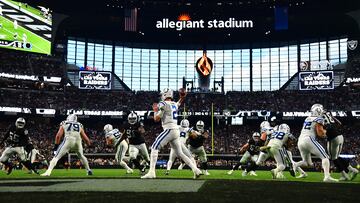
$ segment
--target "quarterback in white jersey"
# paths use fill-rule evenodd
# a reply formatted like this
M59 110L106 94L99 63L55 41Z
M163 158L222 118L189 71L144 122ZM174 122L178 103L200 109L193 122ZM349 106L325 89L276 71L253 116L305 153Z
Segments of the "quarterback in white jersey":
M180 142L183 153L195 164L197 163L189 150L186 146L186 142L189 137L189 134L191 134L193 130L191 129L193 128L189 128L189 122L187 119L183 119L180 123L179 132L180 130ZM174 149L172 147L171 149L168 162L167 163L167 170L165 174L168 175L171 168L176 157L176 154Z
M322 160L322 165L324 172L324 177L323 182L337 182L338 180L331 177L329 172L330 166L329 157L324 149L316 139L317 137L322 138L326 138L326 131L324 128L324 119L322 116L324 112L323 106L320 104L314 104L311 108L311 115L305 119L304 123L298 142L298 146L302 159L300 162L296 162L294 165L295 170L300 166L312 166L313 164L311 158L311 153Z
M59 159L60 159L66 154L71 151L75 151L77 155L80 159L86 170L88 175L92 175L92 171L90 170L87 158L83 155L83 151L82 140L84 140L89 147L91 143L88 137L85 133L83 127L81 123L77 122L77 116L74 114L72 114L67 117L67 119L61 123L55 139L55 148L56 150L55 155L51 161L49 167L45 173L41 174L41 176L50 176L53 169L56 165ZM60 139L64 136L63 142L60 145Z
M104 127L105 137L106 141L106 145L114 147L116 150L115 159L117 163L121 166L126 169L129 174L133 173L133 171L124 161L125 155L128 149L128 144L125 138L126 138L118 129L114 129L112 125L107 123Z
M201 172L191 160L183 153L179 137L180 134L178 125L177 124L177 114L178 108L185 98L186 94L185 89L180 89L180 100L177 102L172 101L173 97L173 92L170 88L166 88L161 93L163 102L162 100L159 104L153 104L154 116L154 121L157 122L161 120L164 131L156 138L151 148L150 167L148 173L140 178L156 178L155 169L159 150L168 143L170 142L171 147L175 152L177 156L184 160L186 164L190 166L194 174L194 178L200 177Z

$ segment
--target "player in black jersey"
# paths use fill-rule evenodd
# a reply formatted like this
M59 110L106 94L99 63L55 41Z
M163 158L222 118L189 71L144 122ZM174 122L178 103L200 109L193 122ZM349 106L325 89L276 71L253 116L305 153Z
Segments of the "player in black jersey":
M133 112L131 112L128 116L128 121L124 126L122 132L126 135L129 140L129 153L131 162L143 173L145 172L146 167L146 163L150 163L150 160L148 152L143 135L144 135L145 131L143 124L140 122L138 122L138 116ZM144 161L147 161L142 166L137 158L139 154L139 152L142 157Z
M260 135L258 132L254 132L251 139L248 140L246 144L242 146L240 150L240 154L244 154L243 155L240 161L235 165L232 168L227 174L231 175L235 169L240 169L240 166L246 164L249 158L251 158L251 161L255 163L258 158L258 156L260 151L260 147L263 146L263 141L260 140ZM254 171L250 171L249 174L252 175L257 176L257 175Z
M201 163L201 167L203 170L203 174L206 175L210 175L210 174L207 170L207 156L203 145L205 140L209 137L209 132L204 130L204 122L200 120L196 124L196 128L197 130L192 132L189 136L188 141L189 139L189 143L188 147L190 152L198 157Z
M323 114L325 126L324 124L324 126L326 130L327 142L327 148L330 158L334 163L334 165L338 168L341 173L342 178L341 176L340 180L351 180L355 179L355 178L359 172L359 171L351 166L348 161L339 156L344 142L344 138L341 131L342 131L342 124L339 120L332 116L331 112L327 112Z
M26 123L24 118L21 117L16 120L15 125L10 127L2 141L0 143L0 147L5 141L7 146L2 155L0 158L0 162L4 164L7 169L7 175L9 175L12 171L13 167L11 163L10 164L9 159L13 154L17 154L20 159L21 163L27 168L37 174L40 174L34 168L29 160L26 160L26 153L24 147L28 145L29 141L28 132L28 130L24 128Z

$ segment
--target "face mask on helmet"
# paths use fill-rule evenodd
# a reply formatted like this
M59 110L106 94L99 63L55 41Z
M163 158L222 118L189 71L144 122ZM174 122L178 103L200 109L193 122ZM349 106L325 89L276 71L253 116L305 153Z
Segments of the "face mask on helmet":
M198 121L196 125L197 130L202 131L204 130L204 122L202 121Z
M180 126L183 128L188 128L189 126L189 121L186 119L185 119L181 121Z
M21 117L17 119L15 123L15 126L18 128L24 128L24 127L26 123L24 118Z
M129 124L133 124L132 125L136 123L138 119L136 114L132 112L132 114L131 112L128 116L128 120Z
M66 121L70 121L75 122L77 121L77 116L74 114L70 114L70 116L69 114L66 120Z
M169 98L173 99L173 90L169 89L170 88L165 88L161 93L162 100L167 100L165 99Z
M110 132L112 129L113 131L113 126L110 124L106 124L104 127L104 129L105 133Z
M260 134L258 132L254 132L252 136L252 138L256 141L260 139Z
M311 115L314 116L322 116L324 112L324 110L323 105L319 104L314 104L311 108Z

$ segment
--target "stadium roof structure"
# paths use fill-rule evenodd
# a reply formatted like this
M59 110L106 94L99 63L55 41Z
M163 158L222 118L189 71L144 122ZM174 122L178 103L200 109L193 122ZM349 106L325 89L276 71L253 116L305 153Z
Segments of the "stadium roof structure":
M59 1L50 1L40 0L35 3L50 7L54 12L66 14L68 18L62 22L58 30L59 36L72 36L99 39L104 39L128 42L162 43L181 44L187 43L204 44L225 44L259 42L288 41L295 41L313 38L317 39L337 36L360 37L360 0L344 0L340 1L328 0L320 0L316 1L308 0L241 0L237 1L193 0L117 0L91 1L80 0L74 1L67 0ZM253 27L240 29L234 28L218 28L190 29L177 30L168 28L160 29L156 27L158 21L165 19L172 21L177 21L181 15L187 15L193 20L204 20L205 24L210 21L217 20L227 21L231 19L238 20L249 20L253 21ZM137 9L137 23L136 32L129 32L124 30L124 21L128 9ZM278 20L274 16L279 9L283 11L281 16L286 16L287 25L285 29L277 30L275 25ZM32 1L22 0L29 3Z

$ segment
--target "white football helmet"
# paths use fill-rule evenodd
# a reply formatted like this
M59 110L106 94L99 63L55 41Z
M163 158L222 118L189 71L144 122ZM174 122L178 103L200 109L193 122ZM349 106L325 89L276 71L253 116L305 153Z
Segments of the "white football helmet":
M267 121L263 121L260 125L260 129L262 129L267 128L265 129L271 128L270 123Z
M310 112L311 110L311 116L314 116L319 117L317 116L322 116L323 112L324 114L324 109L322 104L316 104L312 105Z
M200 131L203 131L204 129L204 122L200 120L196 123L196 129Z
M260 133L256 132L254 132L252 136L253 139L258 138L260 138Z
M189 126L189 121L187 119L183 119L182 121L181 119L180 126L183 128L188 128Z
M290 127L286 124L284 123L280 125L279 124L278 131L286 133L290 133Z
M16 120L15 124L16 128L24 128L24 127L26 123L25 119L21 117L20 117Z
M104 126L104 130L106 134L107 133L111 131L112 129L113 131L113 126L111 124L107 124Z
M163 101L164 100L168 98L174 99L173 98L173 90L169 88L165 88L161 93L161 97Z
M131 112L128 116L128 120L129 124L133 125L134 124L138 121L138 119L137 115L133 112Z
M66 118L66 121L70 121L75 122L77 121L77 116L75 114L71 114L67 116L69 117Z

